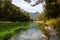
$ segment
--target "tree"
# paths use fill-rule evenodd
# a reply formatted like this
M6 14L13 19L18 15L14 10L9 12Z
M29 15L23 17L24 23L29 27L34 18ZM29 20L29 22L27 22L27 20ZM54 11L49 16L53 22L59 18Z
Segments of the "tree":
M26 12L22 12L20 8L12 4L10 3L12 2L6 1L5 0L4 5L2 8L0 5L0 21L29 21L30 19L30 17L28 13ZM3 5L2 3L1 5Z
M46 17L48 17L48 19L51 19L47 21L48 26L49 25L52 25L55 29L57 31L57 35L58 33L60 37L60 30L59 32L60 28L59 30L60 26L60 0L45 0L46 4L45 5Z
M46 20L47 19L46 14L47 13L43 12L38 15L40 21L41 20L42 22L42 20Z
M60 5L56 3L58 2L55 0L45 0L46 4L45 6L45 10L47 14L45 15L49 18L55 18L60 17Z

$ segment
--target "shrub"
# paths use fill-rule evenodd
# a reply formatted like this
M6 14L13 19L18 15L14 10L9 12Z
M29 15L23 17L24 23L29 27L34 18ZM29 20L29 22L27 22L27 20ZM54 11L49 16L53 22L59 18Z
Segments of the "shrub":
M58 35L60 36L60 18L55 18L57 19L51 19L46 22L46 24L51 26L52 25L55 30L56 30Z

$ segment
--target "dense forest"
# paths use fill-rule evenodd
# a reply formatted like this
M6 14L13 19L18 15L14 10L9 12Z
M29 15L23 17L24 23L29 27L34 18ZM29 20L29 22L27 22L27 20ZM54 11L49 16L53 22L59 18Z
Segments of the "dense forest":
M30 17L28 13L29 12L21 11L21 9L13 4L9 1L0 1L0 21L29 21L30 19Z

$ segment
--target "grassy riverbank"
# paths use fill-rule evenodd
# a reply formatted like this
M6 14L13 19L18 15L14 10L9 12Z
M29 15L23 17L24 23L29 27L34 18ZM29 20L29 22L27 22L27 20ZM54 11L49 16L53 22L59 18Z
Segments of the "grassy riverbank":
M39 26L41 30L42 30L45 35L49 37L50 35L49 31L46 29L45 28L46 25L52 28L56 31L56 36L57 34L60 38L60 18L54 18L56 19L53 18L48 20L47 20L39 24L41 26Z
M0 23L0 40L7 40L8 39L16 33L21 30L25 30L28 29L28 23L24 23L26 22L22 23Z

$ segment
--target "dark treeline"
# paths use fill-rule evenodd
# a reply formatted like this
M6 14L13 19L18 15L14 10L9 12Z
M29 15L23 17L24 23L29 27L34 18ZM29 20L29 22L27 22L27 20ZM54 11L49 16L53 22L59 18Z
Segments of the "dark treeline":
M0 1L0 21L29 21L30 20L30 16L29 16L28 12L24 12L20 10L20 8L12 4L11 2L7 1Z

